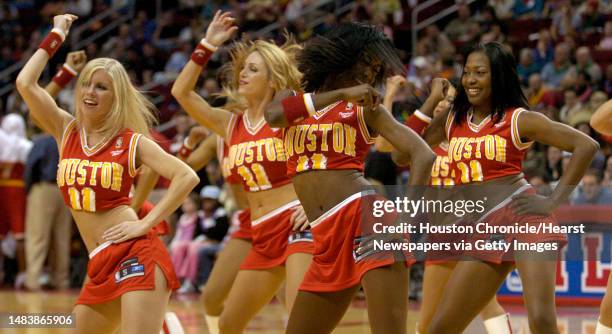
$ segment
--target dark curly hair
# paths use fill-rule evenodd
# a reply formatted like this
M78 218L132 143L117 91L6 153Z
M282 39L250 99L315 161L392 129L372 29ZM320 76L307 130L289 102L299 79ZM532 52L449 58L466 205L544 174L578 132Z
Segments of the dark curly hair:
M334 87L338 82L347 78L351 73L360 70L354 67L360 62L367 66L374 59L380 60L381 68L375 79L374 85L380 85L387 75L404 73L404 67L395 48L392 43L379 28L368 24L351 22L341 24L335 27L322 36L318 36L310 40L297 58L299 70L304 74L303 81L304 90L310 92L331 90L340 87Z
M516 108L520 107L530 109L527 100L521 88L520 81L516 71L517 65L511 50L498 42L492 42L484 44L480 43L472 45L466 52L465 63L470 53L480 52L484 53L490 61L491 85L491 107L492 105L491 119L495 121L499 120L505 110L509 108ZM461 123L472 106L468 99L464 88L460 82L457 91L457 95L453 107L455 114L454 122Z

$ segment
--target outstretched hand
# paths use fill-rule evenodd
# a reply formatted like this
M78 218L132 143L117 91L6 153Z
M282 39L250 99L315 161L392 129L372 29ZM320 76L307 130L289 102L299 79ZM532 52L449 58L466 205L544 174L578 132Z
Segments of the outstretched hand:
M235 20L236 19L232 17L230 12L223 12L218 10L215 14L212 20L207 29L205 37L206 41L211 44L215 46L220 46L230 38L235 31L237 31L238 27L234 25Z
M64 33L67 36L71 26L74 21L79 18L75 15L69 14L62 14L64 15L60 15L54 16L53 20L53 24L54 28L58 29Z

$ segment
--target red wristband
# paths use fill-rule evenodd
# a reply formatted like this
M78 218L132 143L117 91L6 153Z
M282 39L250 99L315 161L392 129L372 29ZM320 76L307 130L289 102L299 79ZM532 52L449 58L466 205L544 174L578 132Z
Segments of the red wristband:
M65 36L62 36L62 32L57 29L52 29L51 31L40 44L38 48L45 50L49 54L49 58L53 57L53 56L60 47L63 42Z
M204 67L205 66L216 49L217 48L208 43L203 39L196 47L191 56L191 60L200 66Z
M424 113L423 115L419 110L417 110L405 121L405 125L414 130L417 134L422 135L424 131L429 125L431 121L431 119L427 117Z
M310 94L298 94L293 96L288 97L282 100L283 112L285 117L289 124L293 124L298 122L310 116L314 112L312 104L312 100Z
M77 76L77 72L68 65L64 63L62 67L53 78L52 81L56 83L59 87L64 88L73 78Z
M183 144L180 149L179 148L178 154L180 157L185 158L189 157L192 152L192 150L188 148Z

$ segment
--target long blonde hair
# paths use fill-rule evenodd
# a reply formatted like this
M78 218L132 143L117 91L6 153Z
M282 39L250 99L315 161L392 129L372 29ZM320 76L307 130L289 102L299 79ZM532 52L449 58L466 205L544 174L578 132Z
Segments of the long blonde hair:
M154 114L155 106L148 100L144 94L139 91L133 86L125 69L120 62L111 58L96 58L87 63L78 78L77 87L85 87L91 80L91 78L95 71L102 70L111 77L112 89L114 97L110 112L106 116L98 132L108 135L125 128L128 128L136 132L149 136L149 128L156 122L156 118ZM81 109L80 94L75 94L76 116L78 124L83 124L83 113Z
M235 44L231 52L232 63L231 75L221 95L228 97L228 102L225 107L234 112L241 112L247 107L244 98L239 95L237 91L239 84L240 76L240 72L244 66L246 58L253 52L258 52L261 56L267 68L270 81L275 92L285 89L301 90L301 85L302 73L298 70L296 62L296 55L302 48L292 38L288 37L286 42L281 46L262 40L239 42Z

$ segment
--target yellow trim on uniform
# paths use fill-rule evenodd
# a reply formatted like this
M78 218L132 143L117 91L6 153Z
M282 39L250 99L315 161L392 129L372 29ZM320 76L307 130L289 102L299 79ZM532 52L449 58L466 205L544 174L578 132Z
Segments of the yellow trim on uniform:
M533 141L528 142L524 143L521 140L520 133L518 127L518 118L521 112L525 110L525 109L520 108L515 109L515 110L512 115L511 122L511 135L513 143L517 149L522 150L524 150L530 147L533 143Z
M20 179L0 179L0 186L3 187L24 187L25 185L24 181Z
M130 176L134 177L136 174L136 151L138 143L142 135L138 133L133 133L130 142L128 157L128 169Z
M451 127L455 117L455 113L453 112L449 112L447 116L447 119L445 125L446 139L449 140L450 140L450 133Z
M373 144L375 141L374 136L373 138L369 132L364 116L364 110L363 106L356 106L357 110L358 122L363 136L365 141L369 144Z

